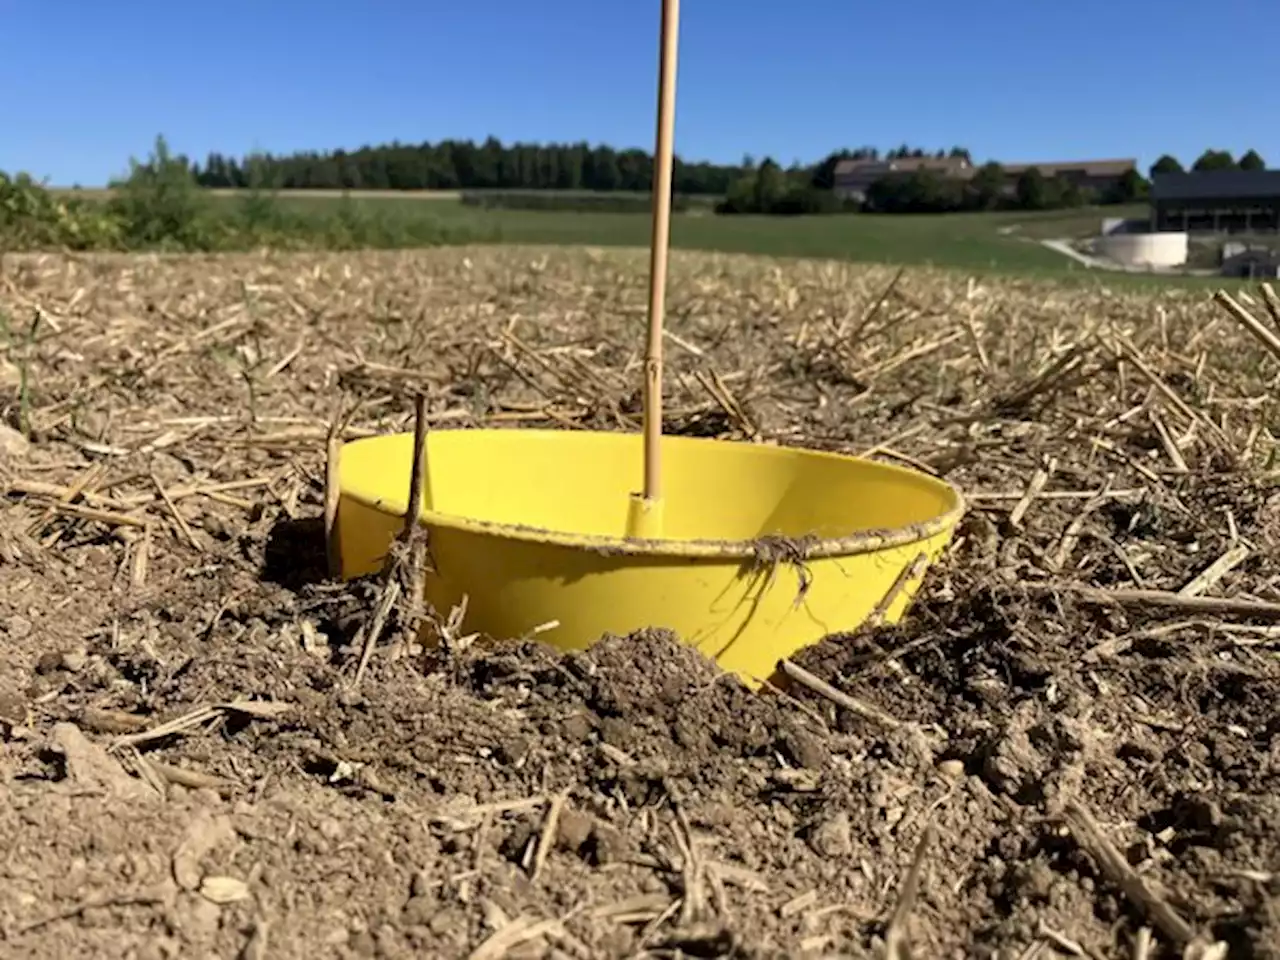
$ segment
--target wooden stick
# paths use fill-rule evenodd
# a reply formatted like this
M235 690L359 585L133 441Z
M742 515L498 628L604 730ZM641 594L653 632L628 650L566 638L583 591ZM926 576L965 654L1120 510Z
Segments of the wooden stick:
M936 837L936 828L930 823L926 827L914 853L910 867L904 879L897 904L887 926L885 937L885 953L887 960L905 960L912 955L908 947L909 938L907 931L910 916L919 892L920 880L927 854Z
M1178 591L1178 595L1184 597L1200 596L1211 589L1229 573L1246 560L1250 554L1249 548L1238 543L1229 548L1204 570Z
M1264 302L1267 307L1273 322L1278 329L1280 329L1280 299L1270 283L1262 282L1260 288Z
M340 500L340 491L343 416L340 403L335 406L333 417L330 422L326 442L326 463L324 501L324 526L328 572L331 579L339 579L341 572L341 564L339 546L337 538L337 517Z
M181 534L196 551L203 552L201 544L195 537L193 532L185 519L179 511L157 475L153 473L151 478L161 501L164 503Z
M115 526L145 528L148 524L145 518L128 515L106 510L96 509L66 502L59 502L48 505L58 513Z
M390 614L400 597L401 587L399 579L394 576L386 581L380 594L372 616L361 628L357 635L360 644L361 652L353 682L354 686L359 686L371 660L373 652Z
M341 555L339 539L338 516L341 497L341 471L342 451L351 420L362 405L358 402L346 410L344 397L340 395L335 402L327 428L324 497L324 526L328 575L335 580L341 577Z
M131 581L134 587L139 588L145 586L148 572L151 537L151 528L149 524L143 524L141 535L135 544L133 560L131 570Z
M1159 590L1121 589L1102 589L1067 584L1039 586L1032 588L1038 592L1059 591L1072 594L1087 603L1098 605L1114 605L1131 608L1160 608L1189 613L1214 614L1280 621L1280 603L1234 598L1187 596Z
M402 537L405 545L405 560L408 565L407 608L402 616L400 641L407 649L415 641L424 615L425 579L428 567L428 533L420 518L428 483L428 471L426 397L419 393L415 398L415 427L410 495ZM444 640L443 647L447 653L452 654L451 642Z
M1280 360L1280 337L1268 328L1235 300L1224 290L1218 290L1214 295L1214 299L1239 323L1244 327L1276 358Z
M548 805L547 811L544 818L542 831L539 837L530 871L530 880L536 880L544 865L557 836L559 823L563 809L567 800L567 791L563 791L554 796Z
M406 539L419 523L419 515L422 508L424 481L426 473L427 437L426 398L422 393L415 396L415 423L409 496L403 531L403 535Z
M1195 930L1161 897L1152 891L1105 836L1088 810L1079 801L1070 801L1065 812L1065 818L1077 843L1093 858L1105 876L1120 888L1133 905L1139 908L1163 934L1180 947L1195 940Z
M58 497L61 502L66 503L73 502L85 492L91 483L95 482L105 470L101 462L96 462L86 470L69 486L64 489ZM42 514L27 530L27 536L37 537L44 527L57 513L57 507L48 507Z
M392 611L402 598L404 566L408 564L410 618L416 621L421 605L423 563L418 556L419 551L426 553L425 531L419 525L426 460L427 423L425 413L426 398L421 393L415 397L415 423L409 496L402 530L397 539L398 549L390 551L383 573L383 585L371 617L358 631L356 641L362 652L352 682L358 687L367 669L378 640Z
M894 717L839 690L791 661L784 659L779 662L779 667L786 676L813 692L824 697L841 708L848 710L856 715L890 729L900 728L903 724Z
M897 600L910 583L922 575L928 562L928 556L924 553L919 553L909 564L903 567L885 595L878 601L864 622L867 626L878 626L882 624L889 609Z
M1149 927L1142 927L1137 932L1134 939L1133 952L1133 960L1149 960L1153 947L1153 941L1152 932Z
M644 403L644 497L647 502L661 498L661 470L663 330L670 230L676 78L678 42L679 0L662 0L657 129L656 136L648 314L648 333L645 362Z
M235 785L226 779L208 774L183 768L151 759L147 759L147 764L165 780L192 789L210 788L224 794L231 792Z

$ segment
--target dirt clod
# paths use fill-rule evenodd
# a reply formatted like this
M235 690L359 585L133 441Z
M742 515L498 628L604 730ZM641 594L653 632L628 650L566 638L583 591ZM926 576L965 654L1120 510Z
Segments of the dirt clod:
M847 812L842 811L823 817L814 827L810 835L810 842L815 851L825 858L834 859L848 857L853 849L851 820Z

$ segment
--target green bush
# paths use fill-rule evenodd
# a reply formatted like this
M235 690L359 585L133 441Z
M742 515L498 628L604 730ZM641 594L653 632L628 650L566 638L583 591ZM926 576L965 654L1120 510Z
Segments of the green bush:
M144 163L131 159L129 177L111 183L112 194L107 202L107 211L120 225L125 244L131 248L193 250L211 250L220 248L225 243L226 223L214 210L212 198L200 189L185 158L173 157L163 137L158 137L151 157Z
M856 212L861 205L846 202L837 196L832 188L816 185L801 171L783 171L773 160L765 159L756 171L732 183L723 201L716 205L715 212L719 214L755 214L791 216Z
M215 197L198 185L188 159L171 153L162 136L146 161L131 160L129 175L113 182L107 199L56 194L24 173L12 177L0 172L0 251L56 249L95 250L231 251L267 247L289 249L340 249L417 247L500 239L496 228L478 232L466 224L447 224L426 215L415 205L411 216L384 205L366 206L346 195L335 204L299 207L284 203L268 178L251 171L249 190L233 199Z
M22 249L63 248L77 250L94 249L119 245L120 239L118 224L102 210L100 204L78 198L59 198L24 173L11 177L0 171L0 249Z

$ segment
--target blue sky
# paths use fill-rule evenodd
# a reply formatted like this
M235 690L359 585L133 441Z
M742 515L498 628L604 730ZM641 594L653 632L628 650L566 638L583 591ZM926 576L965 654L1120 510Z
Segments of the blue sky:
M652 147L659 6L657 0L489 0L447 4L434 0L224 0L208 5L156 0L0 0L0 169L29 171L58 185L103 183L163 132L175 149L200 158L212 148L232 154L458 137L605 142ZM676 150L687 158L813 160L839 146L969 146L977 158L1024 161L1137 156L1144 166L1165 150L1191 161L1207 145L1239 152L1251 146L1280 167L1280 130L1267 114L1270 94L1280 79L1280 59L1269 57L1267 25L1275 20L1277 0L1219 0L1209 8L1186 0L1078 0L1068 5L1041 0L913 0L901 3L829 0L683 0ZM1220 67L1217 57L1251 35L1257 46Z

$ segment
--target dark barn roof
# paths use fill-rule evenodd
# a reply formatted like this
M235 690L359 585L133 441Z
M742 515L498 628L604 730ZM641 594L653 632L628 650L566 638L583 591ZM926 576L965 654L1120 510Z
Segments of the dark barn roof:
M848 158L838 161L834 170L836 176L847 176L861 171L892 172L897 173L927 170L958 178L970 178L981 165L961 157L901 157L890 159L858 159ZM1132 159L1096 159L1092 160L1000 164L1006 175L1015 176L1032 167L1038 168L1045 177L1071 173L1100 178L1124 175L1127 171L1136 169L1136 161Z
M1153 177L1150 196L1153 201L1192 201L1215 200L1223 201L1244 200L1280 200L1280 170L1245 171L1241 170L1219 170L1202 172L1158 174Z

